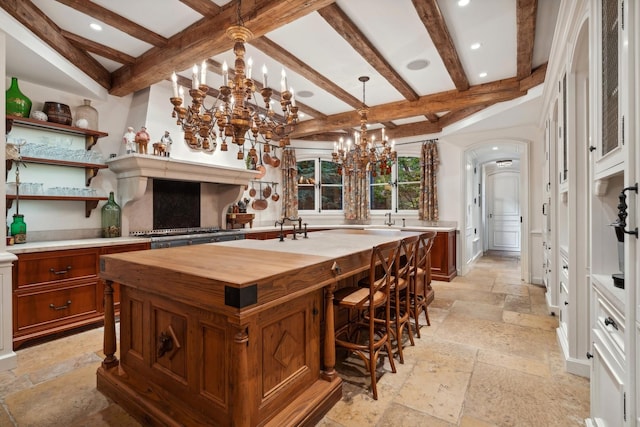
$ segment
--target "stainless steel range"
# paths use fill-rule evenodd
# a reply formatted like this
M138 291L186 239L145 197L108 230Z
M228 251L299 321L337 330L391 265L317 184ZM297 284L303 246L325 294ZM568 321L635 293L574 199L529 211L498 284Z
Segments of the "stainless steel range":
M241 229L233 230L225 230L218 228L175 228L173 229L166 229L142 231L131 232L129 235L139 237L146 237L151 239L151 249L174 247L217 242L244 239L244 233Z

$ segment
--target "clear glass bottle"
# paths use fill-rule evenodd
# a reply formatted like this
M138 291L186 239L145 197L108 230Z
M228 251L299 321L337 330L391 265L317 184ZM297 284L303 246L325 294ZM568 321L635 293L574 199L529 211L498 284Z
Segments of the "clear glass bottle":
M102 233L104 238L121 237L121 208L115 201L114 196L114 192L110 192L108 201L102 208Z
M27 226L24 220L24 215L20 214L13 214L13 221L10 227L12 237L13 236L15 244L26 243L27 231Z
M98 130L98 112L91 104L91 100L87 99L84 99L84 104L77 107L75 115L75 126L81 128L94 130Z

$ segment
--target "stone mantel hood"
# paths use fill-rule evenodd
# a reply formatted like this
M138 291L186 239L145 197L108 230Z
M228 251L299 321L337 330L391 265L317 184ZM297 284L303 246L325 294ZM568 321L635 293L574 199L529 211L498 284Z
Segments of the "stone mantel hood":
M219 212L217 212L218 222L224 227L225 222L223 221L226 211L226 207L238 200L251 180L256 178L260 173L256 171L232 167L192 162L164 157L135 154L131 154L113 158L106 161L110 171L116 175L118 184L116 195L121 207L127 210L127 205L143 197L146 191L149 179L163 179L177 181L185 181L206 183L214 185L212 190L218 200ZM128 223L123 219L123 233L128 233Z
M192 181L225 184L247 185L250 180L255 178L259 173L255 171L231 167L178 160L166 157L133 154L106 160L110 170L115 173L118 179L129 178L155 178L182 181Z

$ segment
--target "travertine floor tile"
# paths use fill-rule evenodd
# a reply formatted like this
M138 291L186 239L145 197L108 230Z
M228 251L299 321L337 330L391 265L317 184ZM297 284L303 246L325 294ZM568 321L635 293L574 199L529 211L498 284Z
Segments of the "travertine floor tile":
M506 295L504 305L504 309L509 311L516 312L531 313L531 303L529 297L525 296L513 295Z
M18 426L68 426L79 420L83 420L90 414L103 410L109 405L109 401L96 388L96 372L98 364L86 365L67 374L28 389L6 396L5 401Z
M589 387L571 387L564 385L560 386L551 378L545 378L483 363L478 363L472 377L464 409L465 415L491 422L499 426L556 426L561 427L584 426L584 418L588 413Z
M436 336L440 338L478 347L480 349L487 349L525 357L536 357L542 359L546 357L550 345L555 345L555 332L528 328L520 326L471 318L452 316L440 327Z
M459 300L455 302L450 310L450 316L463 316L476 318L499 322L502 320L503 310L501 306L469 301L461 301Z
M470 372L454 370L445 365L439 365L421 361L416 364L413 374L407 380L395 399L396 402L454 424L457 424L463 408L466 392L471 374Z
M554 331L558 326L558 320L556 317L548 315L544 316L535 315L523 313L518 313L505 310L503 314L503 320L507 323L509 323L528 327Z
M496 281L493 285L491 291L493 292L512 295L528 297L529 295L529 286L522 284L514 284Z
M457 425L440 419L439 419L409 407L405 406L400 403L393 403L387 410L378 424L379 427L423 427L427 426L432 427L452 427Z
M506 295L483 291L473 290L458 289L452 286L442 286L434 290L436 294L436 299L440 297L444 298L448 300L478 302L487 304L491 304L502 307L504 304L505 296Z
M547 378L551 377L551 370L548 361L516 356L489 350L480 350L478 353L478 362L518 371L528 374L534 375Z

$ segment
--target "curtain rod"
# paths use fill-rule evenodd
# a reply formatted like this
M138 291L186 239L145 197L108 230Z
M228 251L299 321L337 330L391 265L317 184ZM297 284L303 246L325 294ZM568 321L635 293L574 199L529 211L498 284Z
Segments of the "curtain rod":
M430 142L438 142L438 138L433 138L431 139L427 139L415 141L411 141L400 143L396 143L395 146L406 145L416 144L421 143L419 144ZM331 151L335 150L332 147L330 148L304 147L289 147L291 148L304 150L325 151Z

